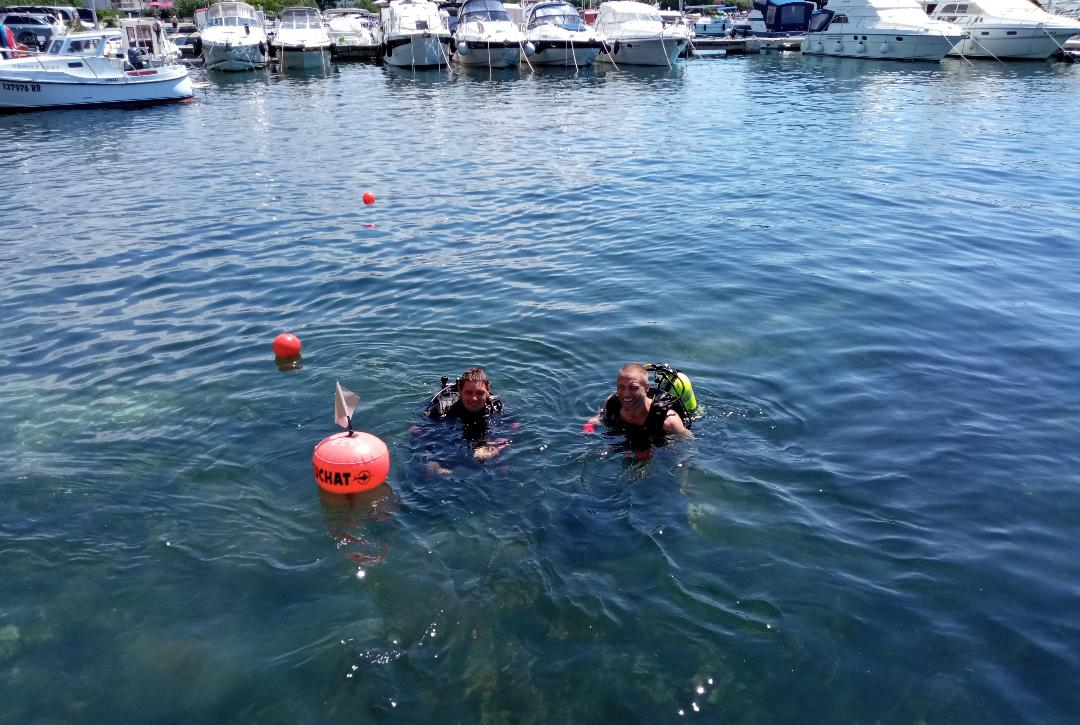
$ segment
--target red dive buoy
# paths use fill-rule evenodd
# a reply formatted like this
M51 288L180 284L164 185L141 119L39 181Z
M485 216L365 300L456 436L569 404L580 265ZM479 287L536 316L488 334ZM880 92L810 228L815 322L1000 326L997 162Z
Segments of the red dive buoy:
M314 475L318 486L326 491L334 493L355 493L373 489L385 481L389 472L390 458L386 444L376 436L363 432L339 432L324 439L316 446L313 456Z
M371 205L375 203L375 195L369 191L364 191L362 198L364 205Z
M282 333L275 338L272 345L275 356L280 357L293 357L299 355L301 351L301 341L294 335L290 333Z

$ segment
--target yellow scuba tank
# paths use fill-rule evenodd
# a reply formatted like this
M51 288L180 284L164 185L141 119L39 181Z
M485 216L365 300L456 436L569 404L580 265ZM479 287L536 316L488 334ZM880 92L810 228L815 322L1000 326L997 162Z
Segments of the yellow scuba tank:
M650 364L643 366L656 375L656 388L669 393L680 401L687 415L691 417L697 416L700 411L690 380L687 375L664 364Z
M676 372L676 376L672 384L672 391L674 395L680 399L689 416L695 416L698 411L698 404L689 379L683 372Z

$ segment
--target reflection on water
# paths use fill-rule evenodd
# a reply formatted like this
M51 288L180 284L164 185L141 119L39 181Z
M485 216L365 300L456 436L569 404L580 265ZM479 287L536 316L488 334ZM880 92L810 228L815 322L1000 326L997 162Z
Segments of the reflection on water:
M348 560L359 566L359 576L363 576L363 567L384 563L390 544L385 527L379 528L377 524L389 522L400 505L400 500L387 484L383 484L369 491L351 494L332 494L318 488L319 497L326 521L327 531L339 551L343 552Z

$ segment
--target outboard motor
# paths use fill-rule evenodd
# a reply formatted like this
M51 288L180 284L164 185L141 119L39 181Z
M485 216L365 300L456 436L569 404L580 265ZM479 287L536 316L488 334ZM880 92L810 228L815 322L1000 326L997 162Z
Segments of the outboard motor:
M142 70L145 66L145 51L142 49L134 47L129 47L127 53L127 62L136 70Z

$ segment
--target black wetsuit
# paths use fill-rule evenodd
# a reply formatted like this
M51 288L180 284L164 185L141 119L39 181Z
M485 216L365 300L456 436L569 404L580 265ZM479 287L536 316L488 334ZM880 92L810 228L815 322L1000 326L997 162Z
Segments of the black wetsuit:
M669 394L650 389L647 393L652 403L643 424L629 424L620 417L622 404L617 396L611 394L604 405L602 420L604 424L613 430L625 434L632 446L636 448L645 447L653 443L663 443L667 436L664 429L664 423L675 402Z
M502 408L501 400L496 396L490 396L485 403L484 409L475 413L467 410L460 399L455 395L456 400L449 406L432 404L427 411L429 417L442 420L449 419L456 419L461 421L463 425L463 435L465 439L477 444L483 443L486 435L490 418L495 414L501 412Z

